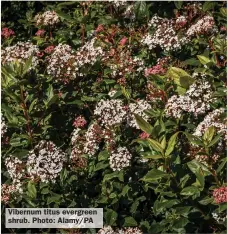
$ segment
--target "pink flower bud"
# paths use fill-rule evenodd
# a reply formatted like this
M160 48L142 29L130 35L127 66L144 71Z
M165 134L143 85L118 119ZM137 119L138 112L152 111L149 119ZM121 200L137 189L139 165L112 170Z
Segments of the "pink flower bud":
M124 37L120 40L119 44L122 46L124 46L126 43L128 39L125 37Z

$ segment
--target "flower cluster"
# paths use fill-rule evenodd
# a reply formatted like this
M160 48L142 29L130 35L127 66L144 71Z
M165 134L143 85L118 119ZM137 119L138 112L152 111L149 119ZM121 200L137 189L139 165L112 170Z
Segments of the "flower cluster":
M7 63L14 62L16 61L20 63L25 63L32 55L32 66L35 67L37 66L39 62L38 60L37 53L39 53L39 51L38 46L34 45L30 42L18 42L17 44L3 49L1 54L2 62L3 65Z
M132 156L131 154L126 147L120 147L115 150L115 151L111 153L109 160L110 160L110 166L113 170L114 171L118 170L119 171L126 167L127 167L131 164L130 163Z
M42 29L40 29L34 34L39 37L43 37L44 36L46 31Z
M1 136L2 138L7 131L7 125L6 127L5 119L1 113Z
M187 18L186 17L182 15L183 16L178 16L176 20L176 26L179 30L179 28L183 28L187 23Z
M72 52L73 52L71 47L69 45L65 45L60 43L59 45L55 47L52 54L47 58L48 62L47 69L47 73L53 77L59 80L63 80L63 81L67 82L68 79L73 79L76 75L75 70L73 65L75 58L75 57Z
M12 156L5 158L5 164L8 172L12 180L12 184L14 185L18 192L22 193L22 185L21 180L23 177L25 173L25 164L19 159L15 157L14 159Z
M141 59L137 57L132 58L130 51L122 51L118 52L113 49L114 50L110 50L110 53L107 59L105 56L105 60L107 60L107 66L109 66L112 71L111 76L112 74L112 77L119 80L126 77L133 72L135 72L139 73L144 70L144 61ZM123 38L121 42L122 46L125 42L126 43L125 39Z
M204 119L197 127L194 133L194 135L198 136L202 136L206 131L209 127L214 126L216 129L218 133L224 134L224 138L227 143L227 126L225 122L227 121L227 118L226 118L223 120L221 120L220 116L225 112L224 108L219 108L221 109L217 109L211 112L207 115L206 115Z
M102 139L102 135L103 133L102 129L98 124L94 123L95 124L90 125L85 135L86 141L86 143L84 145L84 152L90 156L92 156L96 153L99 148L99 145Z
M130 103L128 107L127 122L129 126L134 127L138 129L140 129L136 121L134 114L136 114L140 116L145 120L147 121L149 118L145 113L144 111L150 109L151 109L151 105L145 100L140 100L135 103Z
M1 187L1 201L6 204L9 202L13 195L14 197L17 192L18 192L16 187L15 186L15 185L2 184Z
M150 50L151 50L159 46L164 50L167 51L177 50L181 48L183 44L184 44L189 40L184 36L179 36L175 28L175 22L166 18L162 18L155 15L151 20L148 25L151 27L155 30L153 34L148 34L144 36L141 42L146 45L147 45Z
M146 133L147 132L143 132L138 136L142 139L146 139L150 137L150 134Z
M123 228L121 229L117 228L116 231L110 226L105 226L97 232L99 233L97 234L140 234L144 233L137 227L135 227L131 228L133 227Z
M28 173L33 179L37 177L43 182L47 182L51 181L54 182L61 171L62 170L64 161L66 156L64 152L59 149L54 143L50 141L47 141L41 140L38 145L36 145L34 149L29 152L28 156L27 165L27 169Z
M122 123L124 120L126 115L126 111L124 108L122 100L115 99L109 100L103 100L103 99L98 102L94 111L94 114L99 117L99 120L102 126L110 126Z
M147 76L152 75L150 74L157 75L155 74L161 75L165 74L166 70L167 69L165 69L160 65L158 64L150 68L147 68L145 71L145 76Z
M207 81L203 80L198 80L195 82L190 86L188 91L184 95L176 96L178 95L173 95L168 101L165 108L166 114L167 116L171 116L175 118L180 118L184 110L186 112L193 113L195 117L196 116L206 113L210 108L210 105L215 99L211 97L213 92L211 86Z
M83 128L86 124L87 122L83 116L78 116L74 121L73 126L77 128Z
M225 202L227 202L227 187L221 187L219 188L218 188L213 191L213 195L214 199L217 204Z
M60 22L60 20L56 12L54 11L47 11L42 14L37 14L34 19L36 23L37 26L51 26L55 25Z
M14 35L15 35L15 33L12 29L6 28L2 28L1 35L3 38L7 39Z
M157 104L159 100L163 100L165 96L165 94L162 90L155 86L154 86L152 82L148 82L147 86L148 92L147 96L146 97L148 101L149 99L150 103L151 101L153 105L155 103Z
M220 214L219 212L219 214L214 212L213 211L212 216L218 223L225 223L227 220L227 214L225 212Z
M52 45L49 46L44 49L44 51L45 53L50 54L51 54L55 47Z
M95 38L92 39L92 40L88 42L77 51L76 52L72 50L72 48L68 45L60 44L54 48L54 52L48 57L48 63L47 70L48 74L57 79L60 80L64 81L66 84L70 79L74 79L79 76L83 76L85 74L79 70L86 65L92 66L97 61L99 57L102 57L104 52L103 51L101 47L95 47Z
M211 155L207 155L203 148L200 147L192 144L189 145L189 150L187 154L191 159L195 159L199 162L202 163L207 166L209 165L213 165L213 164L217 163L220 157L220 147L217 147L216 151L215 153Z
M215 22L213 17L207 15L200 19L187 30L186 35L189 37L196 35L205 34L211 34L216 32L217 31L217 27L215 26Z

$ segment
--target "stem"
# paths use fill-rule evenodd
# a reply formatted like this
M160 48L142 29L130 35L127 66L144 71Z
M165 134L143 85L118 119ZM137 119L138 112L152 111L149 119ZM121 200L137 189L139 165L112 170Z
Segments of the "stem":
M24 91L23 86L20 86L20 95L22 103L22 104L24 115L26 119L26 123L27 131L31 141L31 145L33 140L33 139L30 123L30 119L28 115L27 109L24 96Z

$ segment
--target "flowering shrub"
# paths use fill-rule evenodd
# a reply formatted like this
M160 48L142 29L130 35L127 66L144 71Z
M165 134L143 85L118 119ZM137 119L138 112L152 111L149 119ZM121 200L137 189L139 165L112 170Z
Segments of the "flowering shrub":
M80 208L104 208L104 227L100 229L62 229L53 230L36 229L36 233L138 233L224 233L227 227L227 207L226 154L227 132L226 99L226 26L227 11L223 2L130 2L124 1L90 2L7 2L3 2L2 23L2 101L1 124L2 156L2 220L7 207L55 208L59 207ZM3 232L21 233L26 230L9 230L4 227ZM27 228L26 233L34 231Z

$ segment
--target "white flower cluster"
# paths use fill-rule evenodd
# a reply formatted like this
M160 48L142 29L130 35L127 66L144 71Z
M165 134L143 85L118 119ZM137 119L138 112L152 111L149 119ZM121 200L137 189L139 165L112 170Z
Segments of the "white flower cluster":
M83 76L84 74L80 70L80 68L84 67L86 65L92 66L96 62L98 58L101 58L105 54L100 46L95 47L95 38L92 39L92 40L88 42L77 51L76 52L72 50L72 48L68 45L59 44L59 45L55 47L54 52L50 55L48 59L47 73L53 77L63 81L66 82L71 79L75 79L78 76Z
M101 128L98 124L94 123L95 124L90 125L85 135L86 143L85 141L84 148L84 152L90 156L92 156L96 153L99 148L99 143L101 142L102 138L102 136L103 132Z
M207 15L200 19L187 30L186 35L190 37L195 35L204 34L211 34L217 32L217 27L215 26L215 22L213 17L208 15Z
M85 45L80 48L79 49L76 53L75 55L76 57L76 62L75 67L78 68L82 67L86 65L94 65L98 58L102 58L105 54L101 46L95 46L96 40L96 38L94 38L89 41L85 43ZM83 76L83 74L80 75Z
M143 234L143 233L139 228L135 227L131 228L133 227L131 227L120 229L116 229L116 231L114 231L114 229L110 226L105 226L97 232L99 233L97 234Z
M165 110L167 116L171 116L175 118L180 118L183 112L187 112L192 113L197 117L199 114L203 114L210 109L210 105L215 99L211 97L213 92L211 86L207 81L203 80L197 80L195 83L190 86L188 91L183 95L178 96L174 95L170 98L169 99L166 105Z
M2 138L7 131L7 125L6 127L5 119L1 113L1 136Z
M15 186L15 185L2 184L1 187L1 201L6 204L7 204L12 197L12 195L15 199L16 194L18 191L16 187Z
M122 123L124 120L127 112L126 111L124 108L122 100L115 99L109 100L103 100L103 99L98 102L94 111L94 114L97 115L102 126L111 126Z
M13 158L12 156L5 158L5 164L8 172L12 180L12 184L17 192L22 193L22 185L21 180L25 173L25 167L23 163L20 159L16 158L17 157Z
M185 16L181 15L182 16L177 17L176 22L177 25L183 25L187 23L187 20Z
M32 178L36 178L36 177L40 178L42 182L46 182L50 181L55 182L55 180L61 171L62 170L64 161L66 156L65 153L60 150L54 143L50 141L47 141L41 140L38 145L36 145L34 149L29 152L28 156L27 165L27 169L28 173L31 177Z
M206 131L209 127L214 126L216 129L218 133L224 134L224 139L227 143L227 118L226 118L223 120L220 119L221 113L222 115L225 111L224 108L219 108L221 109L217 109L211 112L207 115L206 115L204 119L197 127L194 133L194 135L198 136L202 136Z
M117 52L114 56L114 57L109 59L109 66L112 71L111 75L114 78L118 77L116 78L124 77L132 73L133 72L138 72L138 73L144 70L145 66L144 65L144 61L141 59L137 57L132 57L129 51L122 51L118 54Z
M119 171L126 167L127 167L131 164L130 163L132 156L131 154L126 147L120 147L115 150L115 151L111 153L109 160L110 160L110 166L113 170L114 171L118 170Z
M181 48L183 44L185 44L188 40L187 38L183 36L181 37L178 35L174 27L174 23L176 23L172 20L168 20L167 18L162 18L155 15L151 20L148 25L153 27L154 31L155 30L153 34L152 35L148 33L148 34L144 36L141 42L146 45L147 45L150 50L156 48L154 47L160 46L163 50L168 51L177 50Z
M75 70L73 64L75 60L75 56L73 55L73 51L71 47L68 45L64 45L60 43L59 45L54 48L54 52L47 58L48 65L47 66L47 73L53 77L57 79L65 81L69 79L73 79L76 75Z
M123 14L124 18L129 19L132 21L135 20L136 17L134 9L134 5L133 4L128 6L127 7Z
M1 61L3 65L9 63L18 61L17 62L24 64L32 55L32 66L35 67L37 66L39 62L38 60L37 53L39 53L39 50L37 46L32 44L31 42L18 42L18 43L12 46L7 47L1 50L1 57L2 61Z
M212 216L218 223L226 223L227 219L227 214L226 213L218 214L214 212L213 211Z
M127 5L127 0L119 0L121 1L117 0L109 0L110 2L114 4L114 6L118 8L119 7Z
M151 109L151 105L145 100L139 100L138 102L134 103L130 103L129 105L127 117L127 122L129 126L134 127L138 129L140 129L136 121L134 114L138 114L140 116L145 120L147 121L149 118L144 112L145 110L150 109Z
M71 144L74 145L75 145L80 135L79 132L80 134L81 129L79 128L75 128L73 131L71 139Z
M47 11L42 14L37 14L34 19L36 23L37 26L52 26L60 22L60 20L56 12L54 11Z

